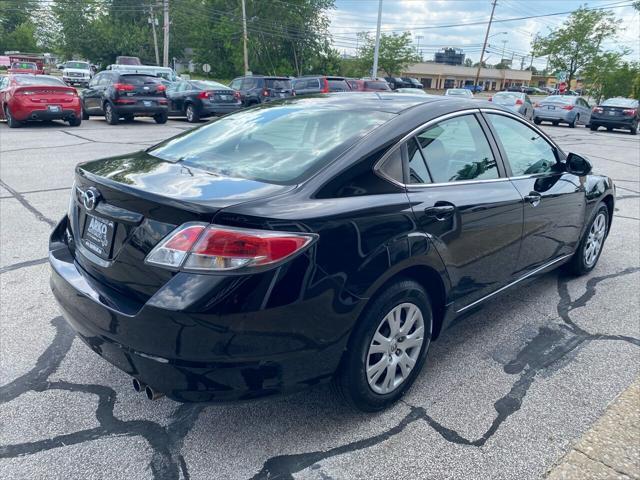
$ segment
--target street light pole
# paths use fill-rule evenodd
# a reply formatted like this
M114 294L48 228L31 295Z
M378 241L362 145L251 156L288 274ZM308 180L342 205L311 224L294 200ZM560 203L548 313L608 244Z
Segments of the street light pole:
M164 24L163 28L164 32L163 41L163 66L168 68L169 62L169 30L170 26L169 11L169 0L163 0L163 4Z
M372 78L377 78L378 62L379 50L380 36L381 24L382 8L382 4L383 0L379 0L379 2L376 36L374 51L374 55L372 73Z
M477 70L476 76L474 84L474 87L478 85L479 78L484 56L485 51L493 18L495 9L498 0L493 0L491 13L484 40L483 46L481 51L481 55Z
M249 71L248 57L247 42L248 42L247 35L246 13L245 0L241 0L242 10L243 32L243 41L244 63L244 69L245 75L248 75Z

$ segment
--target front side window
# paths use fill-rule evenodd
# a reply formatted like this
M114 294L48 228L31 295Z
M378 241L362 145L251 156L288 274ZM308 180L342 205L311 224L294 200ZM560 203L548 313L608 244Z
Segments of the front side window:
M194 166L220 175L283 184L296 184L316 172L367 133L394 117L392 113L367 110L350 110L346 107L340 108L313 107L303 102L295 104L273 106L238 112L169 140L149 150L149 154L168 161L181 162L186 166Z
M554 147L550 144L536 131L524 124L507 116L494 114L487 115L506 154L508 162L511 168L512 176L520 176L552 172L557 164L557 160Z
M494 179L499 177L497 165L489 144L481 126L473 115L463 115L439 123L426 129L416 137L422 149L428 170L434 183L442 183L469 180L479 180Z

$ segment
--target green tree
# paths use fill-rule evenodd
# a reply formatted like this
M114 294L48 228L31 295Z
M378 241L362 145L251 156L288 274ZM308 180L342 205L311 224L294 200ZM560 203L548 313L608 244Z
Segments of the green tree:
M412 45L411 35L408 31L401 34L392 34L388 35L383 33L380 38L378 64L380 69L388 76L398 76L408 65L422 61L420 55ZM369 71L373 64L373 59L375 44L375 39L367 33L359 34L360 38L361 46L358 51L358 57L362 67Z
M604 10L590 10L582 7L572 13L565 23L559 27L551 30L545 37L537 36L534 41L532 51L534 56L549 56L549 64L552 70L559 70L566 71L568 76L568 82L595 57L602 52L602 45L604 41L615 37L620 22L616 21L612 12Z
M6 51L13 50L17 50L23 52L32 52L37 50L35 38L35 25L32 20L32 13L38 11L38 6L39 2L36 0L2 0L0 3L0 54Z
M464 62L464 66L468 67L472 67L473 66L473 62L470 58L466 58Z

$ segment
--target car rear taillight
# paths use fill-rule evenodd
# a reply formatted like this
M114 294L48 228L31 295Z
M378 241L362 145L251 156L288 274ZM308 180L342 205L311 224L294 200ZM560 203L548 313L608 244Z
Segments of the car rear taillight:
M267 97L271 96L270 95L270 93L268 89L264 89L262 92L262 96Z
M624 109L623 112L623 114L628 116L632 116L636 115L637 110L635 109Z
M165 92L166 90L166 86L162 84L158 85L157 84L156 91L159 92Z
M63 94L73 96L77 96L77 91L73 90L69 90L71 91L66 91L62 92Z
M488 100L490 102L492 102L492 97L489 97Z
M201 99L209 99L210 97L210 92L206 91L202 91L198 94L198 98Z
M517 99L515 102L515 105L523 105L523 101L521 99Z
M280 262L303 250L315 240L317 235L249 229L192 223L183 225L170 234L151 251L145 260L146 263L175 270L198 271L224 271L272 265Z
M593 113L603 113L603 108L596 106L597 107L593 107L592 110Z
M567 110L572 110L574 107L574 105L564 105L562 108L562 109Z
M327 79L325 78L323 78L323 87L321 91L321 93L329 93L329 83Z
M16 96L23 95L33 95L37 93L38 92L27 90L16 90L15 94Z
M239 101L241 100L241 96L240 92L236 91L234 93L234 98Z
M129 84L120 83L116 83L112 85L116 91L120 92L134 91L134 86Z

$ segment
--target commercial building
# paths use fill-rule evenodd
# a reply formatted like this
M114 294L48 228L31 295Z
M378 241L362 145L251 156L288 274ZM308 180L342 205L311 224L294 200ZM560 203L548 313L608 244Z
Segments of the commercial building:
M428 62L422 62L410 66L402 72L402 76L417 78L423 84L426 89L437 89L458 88L474 84L477 72L477 68L458 65L451 65ZM485 90L494 91L517 85L529 85L531 81L531 71L525 70L520 70L485 68L481 68L478 83L484 86Z
M434 62L443 64L452 65L462 65L465 59L465 55L462 50L458 49L450 48L445 48L440 51L434 54Z

